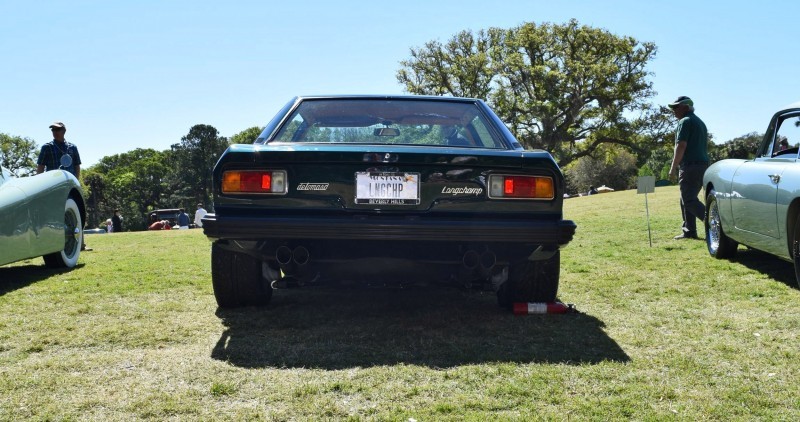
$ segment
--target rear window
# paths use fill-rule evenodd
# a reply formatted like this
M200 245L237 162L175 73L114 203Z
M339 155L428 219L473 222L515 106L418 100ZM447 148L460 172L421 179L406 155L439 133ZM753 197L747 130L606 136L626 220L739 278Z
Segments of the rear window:
M415 145L485 148L505 148L503 143L492 130L477 106L471 103L421 100L343 99L325 99L321 100L304 100L297 108L279 131L272 142Z

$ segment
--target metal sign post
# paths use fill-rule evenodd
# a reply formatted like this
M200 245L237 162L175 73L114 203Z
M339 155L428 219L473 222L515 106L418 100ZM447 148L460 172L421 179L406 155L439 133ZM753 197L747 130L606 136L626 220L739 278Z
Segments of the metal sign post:
M649 208L647 196L647 193L653 193L655 186L655 176L640 176L637 180L637 194L645 194L646 213L647 217L648 233L650 247L652 247L652 240L650 224L649 215Z

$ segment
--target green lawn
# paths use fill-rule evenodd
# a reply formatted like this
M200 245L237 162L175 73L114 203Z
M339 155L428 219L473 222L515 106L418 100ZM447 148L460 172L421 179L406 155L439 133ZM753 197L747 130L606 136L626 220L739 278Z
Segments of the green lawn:
M268 419L431 420L800 420L800 298L791 264L742 247L734 262L710 259L702 241L673 241L680 224L677 187L665 187L648 196L654 245L649 246L644 196L627 191L566 200L565 215L579 224L575 240L563 251L560 299L576 305L578 314L515 316L496 307L493 293L444 288L317 290L277 291L269 308L218 311L210 283L210 243L199 230L127 233L86 236L93 251L82 254L78 269L61 273L44 268L41 258L0 267L0 420L128 420L132 419L223 420Z

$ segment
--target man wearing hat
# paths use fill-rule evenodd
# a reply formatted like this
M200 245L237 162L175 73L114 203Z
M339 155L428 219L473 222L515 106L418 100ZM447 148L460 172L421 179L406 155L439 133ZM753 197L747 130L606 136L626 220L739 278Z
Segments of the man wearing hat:
M81 161L77 146L66 141L65 136L66 128L63 122L54 122L50 127L53 137L53 141L43 145L38 156L37 167L37 173L41 173L45 171L56 170L61 168L73 174L76 178L80 179L80 167ZM68 166L63 166L62 157L69 156L70 160L64 160L70 162Z
M694 114L693 100L686 96L680 96L669 106L679 121L677 125L673 160L670 171L670 179L674 180L677 175L681 196L681 209L683 217L682 233L675 237L675 239L697 239L696 219L703 220L705 216L705 208L702 202L697 198L702 186L703 175L709 164L707 152L708 135L706 126L702 120Z
M80 167L81 161L77 146L66 141L65 136L66 128L64 122L55 122L49 126L53 137L53 141L43 145L40 151L37 162L37 174L46 171L62 169L71 173L80 180ZM86 246L85 242L81 238L81 250L91 251L93 249ZM66 155L70 158L62 160Z

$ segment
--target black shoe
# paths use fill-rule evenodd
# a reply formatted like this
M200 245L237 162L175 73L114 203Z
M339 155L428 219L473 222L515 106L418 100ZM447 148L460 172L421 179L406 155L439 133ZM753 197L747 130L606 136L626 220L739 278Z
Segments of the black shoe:
M697 232L683 232L683 233L674 237L674 240L689 239L699 239L696 233Z

